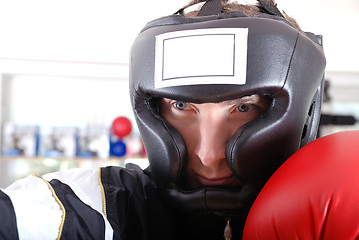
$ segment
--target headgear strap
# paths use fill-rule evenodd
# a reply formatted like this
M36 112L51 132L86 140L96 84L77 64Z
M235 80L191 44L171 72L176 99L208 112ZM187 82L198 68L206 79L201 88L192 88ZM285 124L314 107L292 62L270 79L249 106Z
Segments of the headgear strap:
M197 17L198 16L203 16L216 15L222 12L223 7L222 5L222 1L220 0L208 0L202 7L198 13Z
M258 1L260 4L259 8L264 12L268 14L277 16L281 17L285 18L284 17L277 7L276 6L276 5L271 2L269 2L265 0L258 0Z

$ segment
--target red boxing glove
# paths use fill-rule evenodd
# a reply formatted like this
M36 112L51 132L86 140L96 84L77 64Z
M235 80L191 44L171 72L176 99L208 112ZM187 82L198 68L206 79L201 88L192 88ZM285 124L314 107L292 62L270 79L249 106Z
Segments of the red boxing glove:
M277 170L264 187L254 203L247 218L243 236L244 240L266 239L359 239L359 131L346 131L337 133L317 139L302 148L290 158Z

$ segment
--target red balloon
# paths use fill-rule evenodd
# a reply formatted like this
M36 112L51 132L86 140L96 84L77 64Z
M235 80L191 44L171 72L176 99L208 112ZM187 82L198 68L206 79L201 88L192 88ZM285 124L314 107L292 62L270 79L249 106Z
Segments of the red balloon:
M119 137L119 138L123 138L127 136L131 133L132 129L132 124L130 120L128 118L124 117L118 117L113 121L112 126L112 130L113 134Z

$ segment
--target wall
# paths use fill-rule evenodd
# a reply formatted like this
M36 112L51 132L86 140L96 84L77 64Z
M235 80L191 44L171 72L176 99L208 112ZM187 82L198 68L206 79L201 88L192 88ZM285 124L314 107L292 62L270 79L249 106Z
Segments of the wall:
M180 7L186 4L188 0L141 0L135 1L113 0L63 0L59 1L37 0L0 0L0 97L1 101L0 122L11 121L19 125L64 126L110 125L115 116L124 115L133 118L130 106L127 86L128 74L128 54L133 40L145 23L155 18L173 13ZM359 64L357 63L359 35L356 25L359 21L359 1L355 0L309 0L277 0L279 9L284 9L287 14L296 18L303 29L324 36L324 43L327 60L327 77L331 84L329 93L333 101L324 104L324 112L339 114L355 114L359 119ZM38 161L34 158L30 161L21 159L8 161L0 159L0 187L4 187L15 180L31 173L41 174L46 172L61 170L75 166L84 168L84 164L76 165L74 161L56 161L48 159ZM324 129L323 134L348 128L335 126ZM93 166L93 161L85 166ZM256 2L253 0L245 0L245 2Z
M145 23L155 18L175 12L180 7L188 2L184 0L159 0L147 1L143 0L133 1L114 0L96 1L71 0L55 1L39 0L25 1L0 1L0 74L2 81L2 119L14 121L23 124L33 123L37 117L42 124L69 124L82 125L93 122L109 124L110 119L120 114L130 115L126 85L127 77L128 54L133 40ZM359 2L355 0L336 1L332 0L278 0L278 7L285 10L287 14L295 17L304 30L324 35L324 43L327 60L327 75L332 83L331 93L338 99L351 98L350 102L358 101L357 97L359 68L356 59L359 54L359 48L355 47L359 39L359 34L354 25L359 22ZM76 114L80 109L83 114Z
M71 0L55 1L37 0L25 1L27 0L0 1L0 29L1 33L0 46L0 58L63 61L96 62L107 63L127 63L129 49L133 40L145 23L155 18L173 13L187 2L187 0L156 0L150 1L142 0L134 1L112 0L98 1ZM359 67L355 60L359 53L359 48L355 47L359 40L359 34L354 25L359 22L359 0L343 0L339 2L334 0L277 0L279 8L284 10L287 14L296 18L304 30L324 35L324 41L326 53L328 60L328 71L359 71ZM244 2L253 2L253 0L247 0Z

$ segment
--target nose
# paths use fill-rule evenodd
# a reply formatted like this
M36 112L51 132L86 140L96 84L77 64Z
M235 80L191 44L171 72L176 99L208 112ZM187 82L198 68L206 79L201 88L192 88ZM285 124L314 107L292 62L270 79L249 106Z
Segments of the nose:
M226 146L228 141L232 135L232 132L227 129L226 126L225 120L217 116L213 115L211 116L207 116L201 119L201 123L199 124L198 139L197 145L195 151L196 154L204 166L209 167L216 167L225 162L225 156Z

